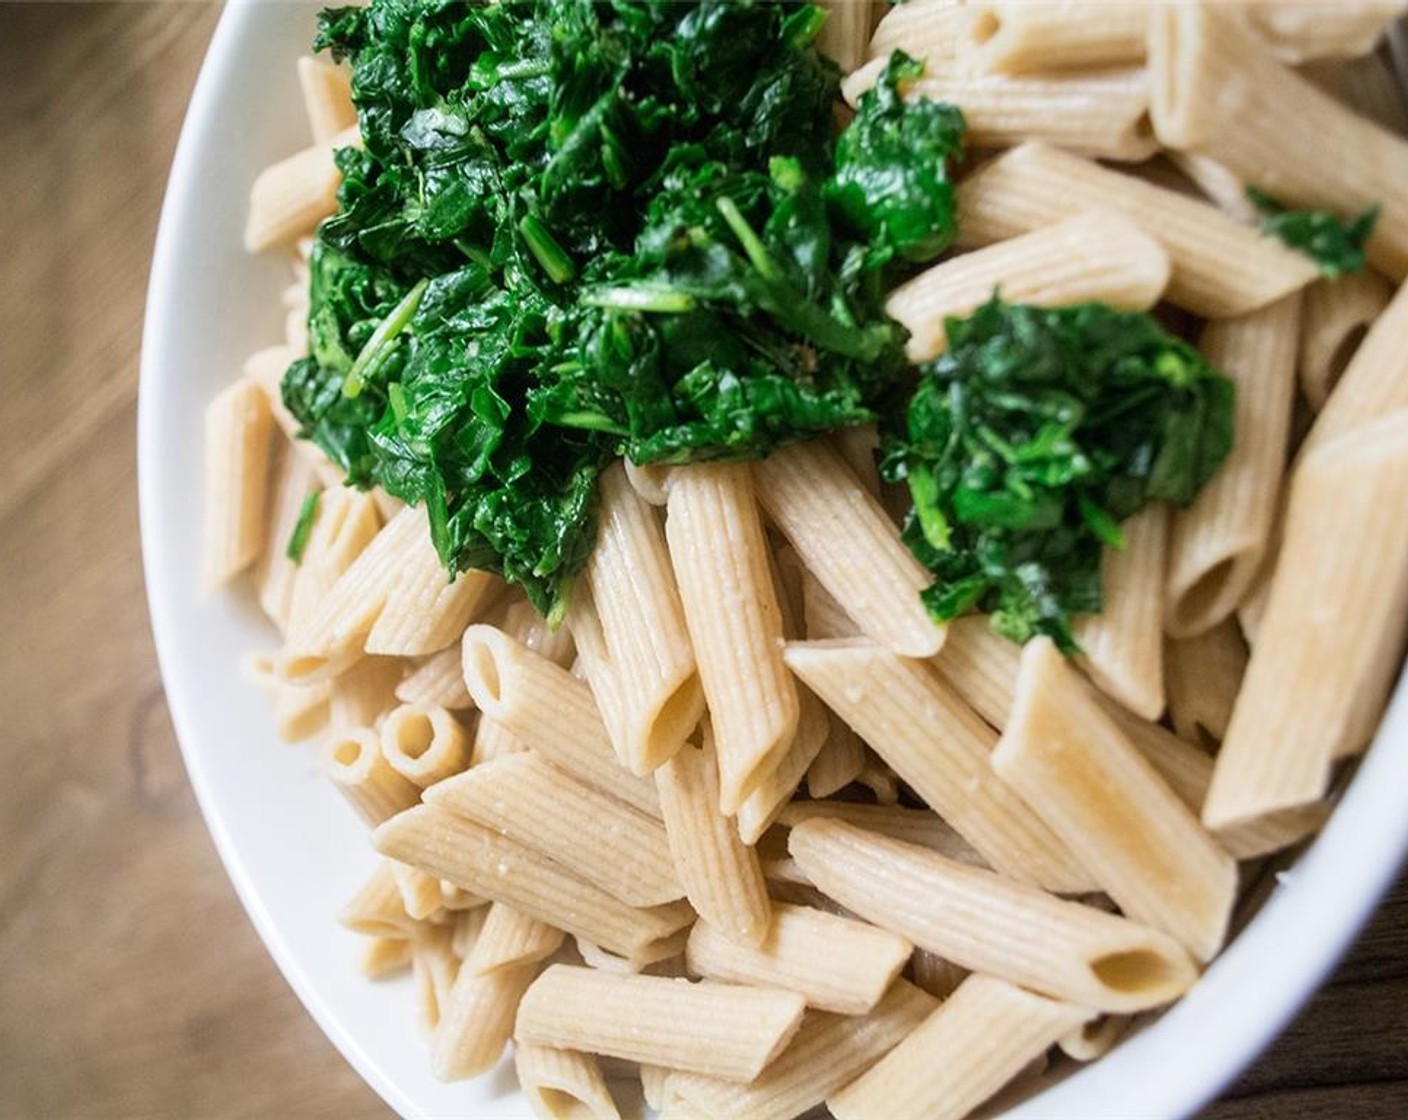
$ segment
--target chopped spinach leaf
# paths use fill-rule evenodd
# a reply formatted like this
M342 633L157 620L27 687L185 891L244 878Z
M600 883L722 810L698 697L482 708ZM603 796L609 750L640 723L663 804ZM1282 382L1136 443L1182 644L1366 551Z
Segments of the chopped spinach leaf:
M1261 190L1250 186L1245 194L1262 216L1262 230L1312 258L1327 278L1335 278L1360 271L1366 266L1364 247L1376 224L1382 207L1374 205L1346 222L1324 210L1290 210Z

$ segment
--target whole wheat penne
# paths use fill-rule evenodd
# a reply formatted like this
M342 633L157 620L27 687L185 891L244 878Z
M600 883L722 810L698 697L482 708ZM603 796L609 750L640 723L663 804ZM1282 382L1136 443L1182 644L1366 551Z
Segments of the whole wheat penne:
M837 820L814 819L795 826L789 840L790 851L818 888L857 914L962 967L996 976L1057 998L1108 1011L1134 1011L1169 1003L1196 980L1197 968L1186 950L1166 934L1078 903L1065 901L995 873L959 864L930 851L861 830Z
M302 559L297 569L290 597L286 634L295 633L318 611L337 580L352 564L376 536L381 526L380 515L372 496L341 486L334 486L323 491L316 509Z
M696 1109L700 1115L731 1120L792 1120L818 1106L831 1093L855 1079L915 1029L936 1006L935 1000L914 986L901 980L894 982L869 1014L852 1016L809 1011L788 1047L747 1086L694 1073L672 1073L667 1089L669 1095Z
M305 56L297 60L297 73L310 128L315 144L333 144L340 133L357 126L357 113L351 98L350 75L345 69L320 58Z
M1081 891L1093 885L1088 874L1024 802L995 776L988 757L998 736L924 663L903 659L868 642L850 641L789 644L786 656L789 667L872 746L936 812L978 850L991 865L1019 880L1065 891Z
M451 921L452 931L452 949L461 962L461 968L474 951L492 908L492 904L483 904L474 908L454 911Z
M894 525L830 445L821 440L786 448L753 465L758 500L780 531L788 538L806 567L837 601L843 604L864 633L902 654L929 657L942 646L944 631L929 616L918 595L932 580L904 546Z
M1062 1053L1076 1061L1091 1062L1104 1056L1120 1041L1130 1028L1132 1022L1128 1016L1104 1015L1086 1022L1072 1029L1058 1039L1057 1043Z
M484 719L492 719L566 773L653 816L659 816L659 802L652 781L632 775L618 760L589 687L564 669L495 628L480 623L467 628L461 641L466 684Z
M574 938L574 944L582 963L592 968L620 974L637 974L649 971L651 975L684 976L683 953L690 930L686 926L667 938L651 943L646 949L631 957L620 956L580 937ZM565 959L563 963L577 963Z
M309 441L298 439L301 423L283 403L281 395L281 381L291 363L300 356L298 350L287 344L262 348L249 355L242 367L243 377L261 386L267 398L272 418L288 439L298 455L314 469L320 483L326 488L340 486L344 480L344 474L319 447Z
M1192 742L1211 741L1220 742L1224 737L1247 664L1248 650L1235 621L1230 619L1194 638L1167 642L1165 656L1165 667L1169 714L1176 734Z
M965 5L967 16L958 35L956 50L960 61L980 73L1015 74L1076 70L1143 63L1147 36L1147 9L1140 3L1115 3L1092 8L1089 4L986 2Z
M378 980L401 972L411 967L413 945L410 939L403 937L372 937L367 939L358 961L358 971L364 977L371 980Z
M997 293L1010 302L1055 307L1097 301L1132 310L1146 310L1158 300L1170 280L1170 261L1161 244L1120 213L1106 210L1089 212L942 262L896 288L887 298L885 310L911 333L905 352L916 363L930 360L946 348L946 318L965 318Z
M1256 208L1246 194L1246 184L1217 160L1197 153L1170 151L1165 153L1165 159L1226 215L1243 224L1253 226L1259 224L1259 215Z
M1299 72L1332 96L1356 112L1398 135L1408 134L1408 106L1405 102L1402 90L1391 64L1383 54L1375 52L1351 59L1322 59L1298 67Z
M1366 270L1329 280L1322 280L1307 288L1304 297L1299 365L1299 382L1303 396L1316 412L1322 409L1380 314L1384 311L1392 295L1391 286L1374 272Z
M695 923L687 944L686 959L691 973L705 978L789 990L803 995L809 1007L844 1014L862 1014L872 1010L908 960L913 946L899 936L861 922L809 908L784 904L776 906L766 939L757 946L745 946L718 931L705 920Z
M641 1064L639 1070L643 1097L647 1106L659 1112L664 1110L667 1102L668 1082L674 1072L663 1067L646 1064Z
M283 663L284 674L293 681L335 675L363 653L415 655L434 652L457 640L474 613L502 586L497 577L473 569L449 578L434 549L424 507L408 507L393 518L342 574L309 620L291 634Z
M1268 606L1216 767L1202 819L1214 829L1320 800L1328 787L1332 760L1367 744L1398 665L1408 611L1408 570L1401 561L1408 549L1408 411L1399 411L1334 441L1323 443L1301 461L1292 484L1283 548L1273 577Z
M417 1026L423 1037L433 1040L436 1030L447 1007L458 969L458 963L452 951L452 931L447 927L418 922L412 941L412 976L417 1012Z
M803 686L796 686L800 712L797 726L785 753L737 809L738 832L746 844L754 844L770 826L806 776L832 731L832 715L816 696Z
M396 705L395 688L404 670L405 662L401 657L368 656L359 659L331 681L330 698L330 718L335 725L357 727L379 727L382 720Z
M1279 2L1246 5L1250 25L1278 57L1290 64L1320 58L1349 58L1370 53L1393 22L1402 15L1406 6L1401 0L1361 0L1349 4L1318 0L1279 0Z
M827 1098L827 1107L838 1120L960 1120L993 1095L1065 1034L1094 1017L1092 1009L1046 998L990 976L974 976L966 979L948 1000L866 1074Z
M440 908L441 894L438 880L415 867L391 860L391 870L407 914L411 918L418 921L425 921Z
M705 735L703 748L687 745L655 773L669 847L677 875L693 908L731 937L745 944L759 944L766 935L772 915L766 885L756 852L744 844L732 819L719 812L717 765L711 740Z
M1011 149L962 179L955 194L960 215L959 247L974 248L1023 234L1089 210L1119 210L1165 247L1172 265L1166 299L1201 316L1226 317L1244 314L1304 287L1318 275L1311 260L1221 213L1215 207L1038 142Z
M914 984L926 992L940 999L947 999L970 972L928 950L916 949L911 958L910 971Z
M840 429L831 434L831 442L864 487L877 498L882 490L877 461L880 443L876 425L868 424Z
M746 1082L752 1080L782 1051L801 1023L805 1003L797 993L649 976L621 976L564 965L551 965L530 988L519 1006L514 1037L530 1043L578 1050Z
M474 703L464 684L461 649L452 646L424 658L396 686L396 698L407 704L432 705L451 711L466 711L474 708Z
M530 751L501 757L478 765L425 790L425 802L475 820L555 860L565 868L631 906L648 907L679 899L685 894L670 862L665 830L659 821L573 778Z
M929 56L951 57L956 53L958 36L965 19L965 0L911 0L905 4L892 6L879 21L871 37L870 57L887 56L896 48L902 48L914 57Z
M994 631L985 616L973 615L953 620L949 625L949 637L933 664L940 676L992 726L1000 731L1005 724L1012 704L1022 647Z
M406 912L403 899L392 869L392 861L380 860L370 878L338 913L338 922L352 931L375 937L390 938L409 938L419 925Z
M381 730L381 749L393 768L422 789L435 785L464 770L469 765L469 738L454 717L443 708L413 705L401 705L388 713Z
M563 931L527 915L505 903L496 902L485 908L485 916L471 951L464 959L462 968L478 976L504 969L511 969L545 960L558 951L565 937Z
M592 1056L576 1051L534 1045L520 1042L514 1048L515 1066L521 1089L535 1115L542 1120L620 1120L620 1114L603 1077L599 1062Z
M1012 714L991 760L997 773L1018 791L1077 856L1126 915L1176 937L1201 961L1210 960L1225 939L1237 887L1236 862L1205 832L1197 818L1108 717L1083 682L1049 638L1037 637L1025 645Z
M300 742L316 735L328 724L330 717L332 685L330 681L320 681L301 686L280 681L275 690L273 714L276 733L286 742Z
M408 862L480 896L508 903L528 915L627 956L634 956L689 924L694 914L683 903L647 909L631 908L595 886L575 878L561 866L485 826L432 805L420 805L386 822L373 834L373 845L383 854Z
M379 736L370 729L344 728L329 736L323 747L323 767L326 774L366 823L374 827L418 802L420 789L391 767L380 750Z
M293 592L299 564L288 555L291 539L308 503L320 502L321 486L308 460L296 452L292 444L279 440L278 466L269 506L265 545L257 558L254 575L261 608L282 632L287 630Z
M630 685L619 690L620 726L608 721L608 731L619 738L613 743L622 762L637 775L648 775L682 745L703 712L704 698L666 542L657 511L635 493L618 463L602 472L599 539L585 570L609 662L616 677Z
M1077 617L1071 629L1081 652L1077 660L1101 689L1136 713L1155 720L1164 710L1163 649L1164 584L1166 569L1169 520L1169 507L1156 502L1123 523L1124 547L1120 549L1105 548L1101 565L1101 613Z
M497 625L529 649L559 666L569 667L577 654L569 625L560 623L555 626L532 606L525 597L515 597L502 606L502 614L497 620Z
M265 547L272 458L275 448L273 423L264 391L254 383L243 379L232 384L211 401L205 410L204 586L207 591L216 590L254 562Z
M1365 248L1369 259L1383 273L1400 280L1408 270L1408 141L1359 116L1282 63L1233 12L1212 4L1162 6L1150 18L1149 63L1153 89L1151 108L1156 133L1166 147L1212 156L1240 177L1289 206L1329 208L1337 212L1356 212L1377 204L1383 209ZM1225 108L1232 103L1238 110L1230 117Z
M778 817L778 824L786 829L815 817L841 820L858 827L936 851L951 859L976 866L986 866L986 861L962 836L934 812L893 805L874 805L842 801L814 800L797 800L785 807Z
M487 1071L496 1064L513 1035L515 1016L524 994L540 970L540 964L530 964L486 973L476 973L461 967L443 1007L433 1037L431 1052L432 1070L438 1079L446 1082L472 1078Z
M330 142L317 143L268 167L259 174L252 186L244 239L246 251L257 253L277 246L290 244L300 237L312 233L317 223L336 212L341 175L334 163L333 154L336 148L356 145L360 142L355 126L335 136Z
M442 905L446 911L465 911L482 908L487 909L489 904L487 899L482 898L458 887L443 878L440 882Z
M865 766L865 748L858 735L842 720L827 709L827 735L807 770L806 781L809 797L816 799L826 798L838 792L857 778Z
M720 772L721 812L736 813L745 800L776 768L792 742L798 725L799 706L796 687L780 656L783 639L782 618L769 569L768 550L747 464L697 463L674 470L668 493L665 528L670 558L711 721Z
M1300 296L1296 294L1242 317L1209 323L1199 345L1208 361L1232 380L1236 388L1234 423L1236 435L1230 454L1190 507L1175 513L1169 545L1164 628L1172 637L1187 638L1206 631L1233 614L1254 581L1267 547L1276 515L1279 486L1287 455L1300 335Z

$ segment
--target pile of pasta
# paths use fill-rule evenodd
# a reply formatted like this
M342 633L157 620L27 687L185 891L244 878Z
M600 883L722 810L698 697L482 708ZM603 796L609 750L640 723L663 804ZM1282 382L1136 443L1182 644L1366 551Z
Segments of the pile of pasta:
M294 250L287 344L260 352L208 411L208 585L220 586L247 569L283 645L251 661L286 739L319 739L328 777L367 824L380 863L340 920L367 938L362 968L371 977L411 968L436 1075L451 1080L487 1071L511 1043L525 1093L540 1117L618 1117L606 1076L634 1075L666 1118L788 1119L823 1105L842 1120L953 1120L1031 1086L1054 1048L1080 1062L1104 1053L1136 1017L1177 999L1224 944L1248 871L1313 834L1327 818L1337 763L1365 749L1397 671L1408 609L1408 290L1408 159L1401 97L1374 45L1404 3L1212 5L1020 4L910 0L877 23L863 4L838 4L828 49L856 65L844 88L853 99L897 46L929 67L908 93L961 105L977 155L957 186L961 251L894 291L888 310L909 328L916 362L942 351L945 316L968 313L998 288L1010 302L1181 308L1208 359L1238 384L1235 451L1191 509L1151 508L1126 525L1127 547L1104 558L1104 613L1080 620L1074 661L1041 638L1018 648L975 617L936 626L918 599L929 578L899 540L893 499L876 476L873 431L848 431L749 463L608 469L601 482L601 536L562 626L551 630L516 590L477 570L447 582L420 509L345 487L279 403L278 376L305 345L307 234L336 204L331 149L356 134L345 74L321 60L299 64L316 144L270 169L254 186L249 246ZM1252 184L1293 206L1383 210L1367 248L1372 269L1336 280L1250 225L1242 193ZM284 547L311 494L321 498L300 563Z

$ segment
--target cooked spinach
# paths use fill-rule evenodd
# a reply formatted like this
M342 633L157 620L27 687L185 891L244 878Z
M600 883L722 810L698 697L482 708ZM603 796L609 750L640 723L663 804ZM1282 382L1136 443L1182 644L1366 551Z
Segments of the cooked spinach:
M314 490L306 496L300 507L299 513L286 545L285 552L286 557L296 564L301 563L319 506L320 498L320 491Z
M1360 271L1366 266L1364 247L1376 224L1382 207L1374 205L1346 222L1326 210L1290 210L1262 190L1252 187L1247 189L1247 197L1262 216L1262 231L1279 239L1287 245L1304 253L1316 262L1324 276L1331 279Z
M899 54L837 140L834 119L839 73L812 45L824 15L808 4L767 0L534 0L473 4L458 0L374 0L369 7L324 10L316 45L349 62L364 147L339 151L340 211L319 228L311 261L310 355L289 368L282 391L288 407L355 486L380 484L397 497L426 504L435 545L449 569L489 568L522 585L540 610L555 612L593 545L597 473L616 455L644 463L756 457L792 441L872 419L899 399L906 377L903 330L882 313L889 271L942 252L955 233L946 162L960 153L963 125L957 109L901 101L896 88L918 65Z
M1123 545L1119 523L1155 500L1187 505L1222 463L1231 448L1234 386L1184 341L1165 333L1152 317L1092 303L1053 310L1005 303L996 296L969 318L947 320L948 352L922 368L920 383L906 410L885 432L884 472L890 480L907 482L914 504L903 531L910 549L938 578L924 596L932 615L945 621L974 608L990 613L993 628L1019 642L1043 633L1073 651L1070 615L1099 612L1101 548Z

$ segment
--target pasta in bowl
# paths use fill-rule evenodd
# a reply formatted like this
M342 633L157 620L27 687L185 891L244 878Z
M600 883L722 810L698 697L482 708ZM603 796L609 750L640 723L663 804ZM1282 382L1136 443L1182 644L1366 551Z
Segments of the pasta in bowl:
M144 390L144 505L158 639L198 790L253 913L312 1008L396 1106L411 1115L521 1106L432 1088L388 1028L327 1002L337 986L308 963L333 936L317 926L341 904L374 973L411 965L437 1075L453 1079L491 1067L509 1041L534 1108L571 1098L611 1116L611 1076L630 1068L667 1115L795 1115L824 1102L838 1116L967 1114L1055 1052L1086 1061L1118 1039L1134 1015L1188 997L1106 1059L1033 1098L1023 1109L1178 1115L1196 1104L1267 1038L1337 951L1401 852L1401 825L1360 780L1294 876L1214 966L1241 889L1235 865L1293 846L1324 822L1331 762L1365 746L1397 666L1402 438L1391 359L1396 304L1372 271L1329 281L1310 258L1238 217L1242 186L1343 215L1381 207L1364 249L1373 267L1396 281L1394 183L1355 181L1321 198L1275 162L1241 167L1160 97L1164 78L1215 87L1252 68L1334 135L1396 160L1401 145L1289 69L1280 38L1192 8L1104 50L1100 65L1143 73L1154 124L1119 124L1120 138L987 107L1042 82L1080 104L1081 68L1005 62L973 77L949 5L910 4L880 23L869 49L923 56L924 74L894 82L907 99L957 105L981 160L956 172L958 254L914 265L884 305L906 332L906 356L937 383L979 346L982 317L1030 307L1024 330L1090 330L1057 312L1097 304L1123 316L1172 305L1209 365L1237 384L1236 438L1184 509L1156 501L1128 517L1098 565L1103 611L1040 615L1024 649L977 616L941 621L924 593L943 576L895 522L928 460L906 447L909 494L882 486L865 432L781 442L762 457L605 465L593 479L599 527L555 626L480 566L448 579L432 507L341 485L345 470L278 431L310 425L274 387L304 346L306 280L296 260L288 341L258 357L209 411L210 583L252 569L258 601L289 640L255 667L289 737L321 737L324 769L374 832L384 862L354 891L348 820L322 801L326 831L302 866L305 883L346 868L338 904L292 923L276 914L278 860L251 874L259 850L228 800L262 765L247 744L237 758L190 747L211 735L187 700L169 585L188 584L157 528L176 508L151 427L173 390ZM316 144L256 186L252 241L289 245L331 212L348 121L335 67L301 64ZM167 229L182 229L179 161L154 282L148 387L173 366L172 311L179 305ZM414 284L391 293L351 362L375 393L401 317L420 330ZM221 42L291 63L309 39L237 9ZM1284 512L1276 500L1297 377L1326 403L1292 463ZM233 354L278 303L275 272L237 263L263 287L218 333ZM269 642L236 607L228 609L214 696L228 694L230 650ZM1323 334L1374 324L1338 381ZM1171 1041L1198 1072L1172 1087L1151 1055ZM1364 768L1394 774L1393 715ZM306 757L286 787L289 820L312 793ZM1313 910L1324 934L1287 946L1277 933ZM531 222L518 228L544 271L557 259ZM1202 369L1161 333L1156 365ZM201 85L192 120L210 109L225 64ZM856 93L884 71L859 65L846 90ZM1156 145L1179 170L1144 165Z

